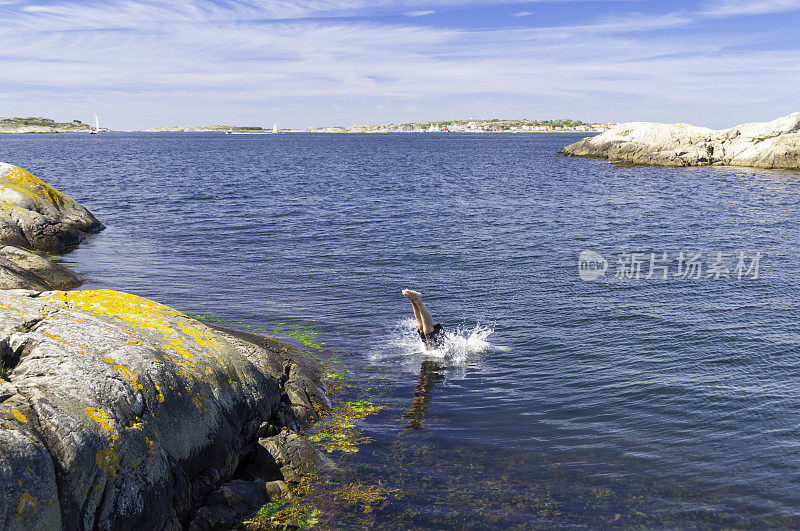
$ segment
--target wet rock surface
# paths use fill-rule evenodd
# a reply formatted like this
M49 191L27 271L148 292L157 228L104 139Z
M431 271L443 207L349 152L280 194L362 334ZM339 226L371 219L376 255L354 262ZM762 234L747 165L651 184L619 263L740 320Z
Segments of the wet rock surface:
M800 111L769 122L744 124L726 130L716 130L684 124L666 124L639 122L621 124L599 135L583 139L564 148L559 152L564 155L594 158L604 158L629 163L668 166L692 166L725 165L767 168L800 169Z

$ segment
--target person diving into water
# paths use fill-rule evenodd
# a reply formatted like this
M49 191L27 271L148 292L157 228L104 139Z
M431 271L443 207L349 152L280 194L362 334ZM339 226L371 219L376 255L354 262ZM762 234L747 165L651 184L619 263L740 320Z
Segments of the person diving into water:
M414 314L418 324L418 332L427 350L440 348L444 344L445 335L443 327L439 323L434 326L432 317L430 313L422 302L420 293L406 289L402 291L402 295L409 299L413 307Z

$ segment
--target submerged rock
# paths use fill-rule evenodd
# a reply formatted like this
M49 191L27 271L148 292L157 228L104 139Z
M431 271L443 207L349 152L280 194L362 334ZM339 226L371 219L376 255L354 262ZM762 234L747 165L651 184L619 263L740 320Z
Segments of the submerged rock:
M75 201L44 182L24 169L4 163L0 163L0 244L47 252L60 252L81 242L85 233L97 232L105 227L87 210Z
M0 291L0 346L4 370L0 390L0 525L7 529L56 528L176 528L188 525L206 504L224 505L226 515L283 493L283 489L264 482L282 479L281 466L308 471L315 460L314 450L283 426L280 434L258 441L264 425L281 426L280 418L292 415L292 404L287 402L286 385L297 385L285 368L286 356L302 359L305 355L281 344L279 350L262 339L249 341L213 330L173 309L141 297L108 290L70 292ZM217 487L231 481L240 469L253 469L246 462L255 447L274 459L275 475L229 485L226 492ZM317 375L301 370L297 380L319 386ZM314 397L316 388L305 395Z
M723 130L716 130L684 124L666 124L639 122L622 124L596 136L585 138L562 149L561 154L581 157L604 158L630 163L669 166L688 166L725 165L770 168L800 169L800 111L770 122L745 124Z

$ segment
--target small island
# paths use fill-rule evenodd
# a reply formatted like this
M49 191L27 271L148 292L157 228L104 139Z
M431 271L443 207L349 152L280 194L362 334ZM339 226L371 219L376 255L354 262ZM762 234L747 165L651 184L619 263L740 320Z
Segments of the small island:
M568 156L592 158L603 158L626 163L677 167L721 165L789 169L800 169L800 111L769 122L748 123L722 130L717 130L680 123L676 124L666 124L642 122L625 123L596 136L585 138L562 149L559 153Z
M40 117L0 117L0 133L55 133L78 132L90 132L92 129L91 125L84 123L79 120L74 120L70 122L57 122L52 119Z
M165 126L145 129L141 132L224 132L228 131L241 132L254 132L267 131L269 130L259 126L238 126L219 124L213 125L189 126Z

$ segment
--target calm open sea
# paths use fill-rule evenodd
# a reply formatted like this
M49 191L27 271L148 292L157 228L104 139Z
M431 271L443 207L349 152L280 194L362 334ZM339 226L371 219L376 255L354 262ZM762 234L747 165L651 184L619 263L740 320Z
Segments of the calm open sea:
M554 153L581 134L454 135L442 134L354 135L299 134L232 136L217 134L108 134L95 135L2 135L0 159L28 169L88 207L109 228L63 258L91 280L85 288L114 288L146 296L193 314L209 312L237 322L270 329L311 331L343 374L353 373L342 399L366 399L384 408L357 423L366 441L357 453L331 454L341 470L328 485L356 482L388 491L387 499L370 507L319 497L323 520L351 526L504 528L509 526L800 527L800 173L726 168L670 169L613 166L605 161L564 158ZM411 306L399 293L406 286L421 291L434 317L452 333L445 351L424 356L411 332ZM580 279L577 259L582 250L594 250L610 262L607 274L591 283ZM642 252L641 278L615 278L621 252ZM702 279L678 277L678 254L701 252ZM716 252L734 253L727 278L705 278ZM673 259L665 281L660 271L647 280L651 253ZM736 253L741 251L751 272L738 279ZM752 257L761 252L757 279Z

